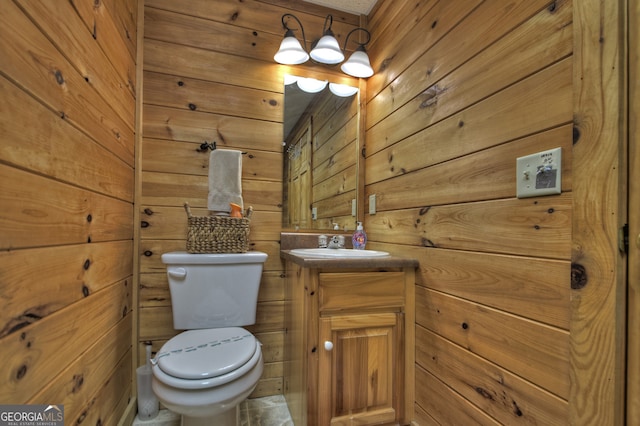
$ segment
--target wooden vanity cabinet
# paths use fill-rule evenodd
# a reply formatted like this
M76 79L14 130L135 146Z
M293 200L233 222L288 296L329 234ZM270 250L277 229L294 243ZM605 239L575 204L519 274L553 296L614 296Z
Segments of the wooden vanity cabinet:
M383 425L408 424L412 413L413 393L413 350L407 351L406 347L413 348L414 336L413 290L415 282L415 267L375 268L307 268L292 262L287 262L285 358L285 395L295 425Z

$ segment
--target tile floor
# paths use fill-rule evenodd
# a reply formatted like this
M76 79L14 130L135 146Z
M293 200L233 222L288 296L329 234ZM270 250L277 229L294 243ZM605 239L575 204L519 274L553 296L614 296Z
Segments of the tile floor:
M284 397L281 395L272 396L247 400L240 405L240 422L241 426L293 426L293 424ZM161 410L157 417L148 421L143 421L135 419L132 426L180 426L180 416L167 410Z

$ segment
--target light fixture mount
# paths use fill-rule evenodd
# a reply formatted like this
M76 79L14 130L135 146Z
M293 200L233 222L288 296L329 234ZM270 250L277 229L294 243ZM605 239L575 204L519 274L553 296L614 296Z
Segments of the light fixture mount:
M346 36L343 48L341 48L332 30L333 17L330 13L325 19L321 38L313 42L311 52L307 53L306 47L307 43L302 23L295 15L287 13L282 16L282 26L286 30L284 38L278 51L273 57L276 62L287 65L298 65L304 63L310 58L317 63L328 65L337 65L344 61L347 43L354 32L359 31L366 33L366 40L362 42L357 42L358 46L346 62L342 63L341 69L344 73L357 78L368 78L374 73L365 49L371 38L370 32L364 28L359 27L352 30ZM298 24L302 34L303 44L301 44L288 24L286 18L293 18Z

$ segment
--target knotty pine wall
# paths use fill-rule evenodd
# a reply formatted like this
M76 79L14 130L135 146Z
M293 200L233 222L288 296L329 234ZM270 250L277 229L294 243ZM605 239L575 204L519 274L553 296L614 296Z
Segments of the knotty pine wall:
M368 80L366 194L377 195L377 214L366 217L366 228L376 247L420 258L420 271L416 295L416 418L419 424L568 424L568 401L570 393L570 342L569 338L572 181L572 9L570 1L483 1L424 2L418 7L385 3L371 19L377 40L370 53L378 63L389 57L384 70ZM556 147L562 147L562 195L516 199L516 157ZM414 23L398 29L396 24L412 18Z
M133 270L134 132L135 116L137 11L135 2L119 0L61 2L25 0L1 2L0 8L0 265L0 357L3 366L0 378L0 404L64 404L65 424L117 424L135 390L132 386Z
M367 81L365 193L377 195L377 214L364 218L371 247L418 258L420 263L416 293L416 423L454 425L467 424L620 424L624 368L620 349L623 302L620 296L621 258L615 243L616 228L625 217L616 204L624 184L618 183L619 115L617 96L621 79L617 33L619 12L594 1L578 5L568 0L503 1L499 0L433 1L418 2L384 1L368 19L374 37L369 51L377 73ZM516 157L556 147L562 147L562 191L561 195L516 199ZM574 199L574 173L580 173L579 198ZM580 61L574 60L573 45L582 47ZM573 169L574 156L579 150L581 167ZM574 32L574 16L582 18Z
M165 252L185 249L186 221L183 203L188 201L195 215L207 214L208 172L209 152L199 152L200 143L215 141L218 147L243 150L243 194L245 206L254 206L250 232L251 248L268 253L261 284L256 325L249 327L264 345L265 372L252 396L282 394L282 365L284 326L284 268L279 256L279 241L282 221L283 155L283 75L291 70L275 63L273 57L282 39L281 15L293 9L307 30L307 38L318 37L326 15L328 9L280 1L191 1L187 7L184 2L175 0L144 0L144 54L143 125L140 222L140 313L139 336L140 348L150 342L156 352L163 343L177 333L172 324L170 297L165 272L160 256ZM357 23L357 18L334 13L334 30L340 39ZM307 76L320 72L309 66Z

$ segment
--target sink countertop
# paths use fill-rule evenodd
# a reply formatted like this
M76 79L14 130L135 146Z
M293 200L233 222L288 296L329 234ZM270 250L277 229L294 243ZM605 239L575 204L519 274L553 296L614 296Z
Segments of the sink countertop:
M419 262L415 259L392 256L394 255L381 257L359 258L331 258L305 257L293 254L288 250L281 250L280 253L281 258L291 261L301 266L309 268L371 268L386 267L390 268L407 267L419 267Z

